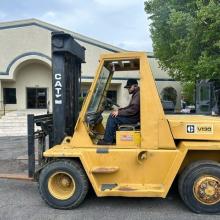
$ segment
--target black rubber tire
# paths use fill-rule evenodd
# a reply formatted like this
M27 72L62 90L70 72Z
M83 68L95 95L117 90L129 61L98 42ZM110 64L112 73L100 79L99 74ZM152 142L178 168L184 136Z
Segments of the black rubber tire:
M61 209L71 209L76 207L80 205L84 200L87 194L89 185L87 176L86 175L84 170L80 164L75 161L69 160L64 160L58 160L48 164L41 172L39 177L38 188L41 196L46 203L50 206L54 208ZM68 173L74 179L75 183L75 191L73 195L68 199L64 200L60 200L56 198L51 195L48 189L48 183L49 177L58 171L62 171Z
M179 178L178 184L178 188L181 199L183 200L186 206L194 212L197 213L210 213L208 214L220 213L220 202L217 203L212 205L206 205L202 203L196 199L193 192L193 188L195 181L199 179L200 177L204 175L208 175L219 178L220 180L220 164L216 162L207 160L204 160L200 161L194 162L185 168L181 174Z

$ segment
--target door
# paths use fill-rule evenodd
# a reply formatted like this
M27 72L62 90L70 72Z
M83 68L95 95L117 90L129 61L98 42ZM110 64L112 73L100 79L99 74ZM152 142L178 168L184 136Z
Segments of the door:
M30 109L46 109L47 107L47 88L27 88L27 108Z
M197 82L196 91L196 112L200 114L207 114L211 112L211 83L206 80L201 80L198 84Z

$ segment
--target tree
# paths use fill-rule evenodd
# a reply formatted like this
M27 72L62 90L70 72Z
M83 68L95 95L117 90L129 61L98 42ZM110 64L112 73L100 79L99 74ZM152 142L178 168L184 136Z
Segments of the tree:
M185 82L194 82L198 79L207 79L220 78L220 0L147 0L145 3L145 10L150 16L151 22L151 32L153 43L154 53L163 69L167 70L169 75L173 78L184 83Z
M191 105L195 104L195 83L191 81L187 81L189 82L184 82L182 85L182 97L184 101L185 101L187 105Z

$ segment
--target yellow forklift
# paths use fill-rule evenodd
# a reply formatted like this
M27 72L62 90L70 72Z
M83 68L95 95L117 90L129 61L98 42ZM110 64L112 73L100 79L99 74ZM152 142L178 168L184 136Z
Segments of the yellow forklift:
M146 54L142 52L130 52L105 54L101 56L94 80L80 111L78 115L79 106L78 101L80 86L80 67L84 59L84 49L73 40L71 36L63 33L53 33L52 38L53 82L53 114L38 116L28 115L28 122L29 177L38 182L39 191L43 199L52 207L60 209L70 209L79 206L85 198L90 186L98 197L109 196L140 197L166 197L176 177L178 177L178 187L180 196L188 208L197 213L220 213L220 118L206 115L165 114L160 99ZM111 81L118 72L130 77L138 75L140 90L140 120L138 124L121 125L116 132L116 143L112 145L98 145L97 142L102 139L105 129L103 125L103 114L107 102L113 104L117 104L106 98ZM38 165L35 164L34 138L38 138ZM42 127L42 131L34 132L34 123Z

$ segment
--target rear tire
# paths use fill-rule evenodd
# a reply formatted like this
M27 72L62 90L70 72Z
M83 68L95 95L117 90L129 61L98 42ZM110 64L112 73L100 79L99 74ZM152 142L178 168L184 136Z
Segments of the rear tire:
M199 213L220 213L220 164L216 162L212 161L198 161L193 163L186 167L180 176L178 184L179 193L186 206L194 212Z
M49 205L54 208L61 209L70 209L74 208L78 206L82 203L85 198L88 191L88 180L86 175L81 165L74 161L70 160L59 160L49 164L42 170L40 174L38 186L40 194L44 201Z

